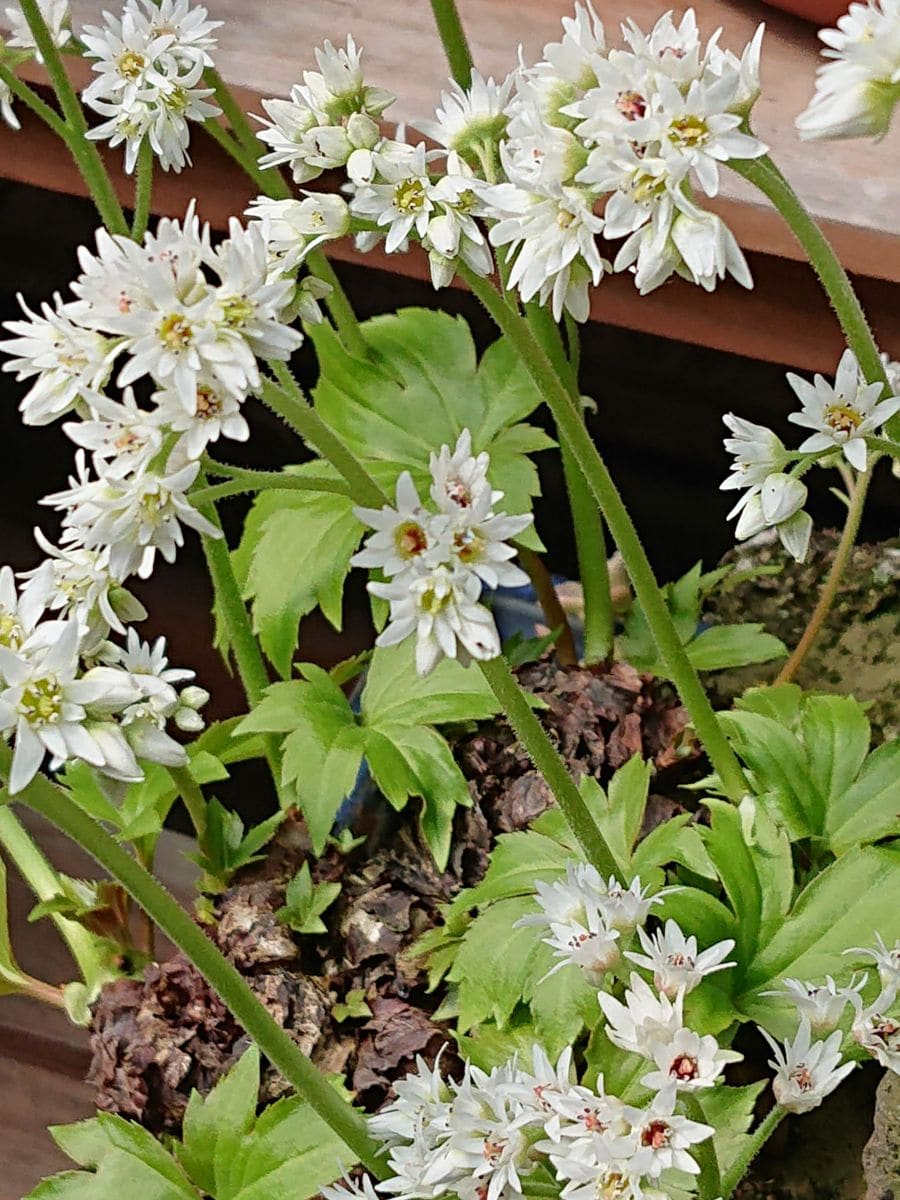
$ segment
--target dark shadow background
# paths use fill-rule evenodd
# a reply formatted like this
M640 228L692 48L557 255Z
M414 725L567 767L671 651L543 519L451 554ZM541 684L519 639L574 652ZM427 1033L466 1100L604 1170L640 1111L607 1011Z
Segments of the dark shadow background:
M791 443L802 433L784 420L796 401L780 366L621 329L591 325L584 330L581 386L599 402L589 425L624 496L660 579L672 579L702 558L709 566L732 545L733 523L724 520L735 495L717 490L729 464L722 446L721 414L731 411L770 426ZM0 180L0 321L17 316L16 291L33 307L65 288L77 272L76 247L92 240L97 220L91 203ZM0 561L24 570L40 558L31 533L36 522L55 539L58 515L37 505L40 497L65 485L75 449L57 425L40 428L22 426L16 409L25 387L2 373L0 387L3 438L0 479ZM185 545L173 567L161 562L152 578L133 587L151 613L141 629L144 637L166 636L173 663L196 670L198 681L213 694L206 712L210 720L243 711L241 690L212 647L211 598L198 538L188 529ZM439 307L467 318L481 347L496 336L491 323L470 294L448 288L437 296L427 284L380 272L338 265L339 273L361 318L412 304ZM363 578L354 572L346 591L344 632L338 633L317 615L303 622L300 657L329 665L365 647L372 640ZM558 455L546 451L537 456L543 490L535 514L553 572L572 576L577 570ZM297 440L260 404L246 408L252 434L248 444L217 442L215 456L249 466L270 469L302 458ZM894 535L896 522L888 493L891 483L886 471L874 486L863 533L869 539ZM818 526L840 521L841 509L823 476L815 482L810 509ZM234 545L248 502L237 498L222 503L222 514ZM313 350L302 349L293 364L305 388L315 383ZM531 419L547 425L548 415L539 412ZM246 781L254 793L260 781Z

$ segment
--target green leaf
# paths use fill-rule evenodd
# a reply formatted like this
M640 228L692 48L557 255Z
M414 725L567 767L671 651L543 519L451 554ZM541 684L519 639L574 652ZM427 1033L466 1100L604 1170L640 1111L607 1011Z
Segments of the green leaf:
M250 829L245 835L244 823L238 814L225 809L214 796L206 806L206 820L205 853L187 855L201 867L205 875L201 890L208 893L224 890L237 870L259 860L261 856L258 852L272 837L284 819L284 813L280 812Z
M18 984L24 981L24 977L14 957L9 931L7 906L8 902L7 879L5 862L0 857L0 995L19 990Z
M361 701L363 723L374 726L393 725L419 725L486 719L498 713L498 703L480 671L463 667L455 660L444 658L430 674L423 678L416 673L414 662L414 639L410 638L396 646L376 648L370 664Z
M204 1099L196 1090L192 1091L183 1122L183 1141L178 1150L179 1160L192 1179L204 1191L219 1198L219 1181L229 1167L234 1156L240 1152L242 1137L250 1131L255 1121L259 1095L260 1058L258 1050L251 1044L238 1062Z
M753 783L758 795L774 791L777 795L781 817L793 841L821 831L824 815L824 802L810 773L804 748L796 736L775 719L745 710L720 713L719 719L738 753L753 773Z
M735 701L735 706L740 710L754 712L766 717L772 718L790 730L798 729L805 694L797 684L789 683L775 686L763 686L751 688Z
M516 896L530 896L534 894L536 882L552 882L565 874L566 866L573 858L571 851L555 840L531 829L500 835L492 852L485 876L477 886L466 893L468 906L483 905L490 901Z
M761 921L763 900L761 886L752 855L744 837L739 812L731 803L710 798L705 801L710 811L711 821L709 828L702 831L707 850L721 880L737 920L736 939L739 964L748 962L757 948Z
M647 798L650 766L636 755L617 771L611 782L608 796L593 776L585 775L579 782L579 789L609 847L624 882L629 883L633 873L631 869L632 848L640 830Z
M830 847L835 854L843 854L854 846L877 841L888 836L900 833L900 738L877 748L865 761L857 779L844 792L833 799L828 810L826 831Z
M523 1024L512 1022L502 1030L490 1022L482 1023L470 1037L456 1032L455 1038L461 1054L476 1067L488 1071L508 1063L513 1054L518 1054L521 1065L526 1068L530 1065L532 1049L536 1041L534 1025L528 1021Z
M343 1002L334 1003L331 1012L332 1018L339 1023L353 1019L362 1019L372 1017L372 1012L366 1000L366 988L356 988L348 991Z
M703 631L687 643L687 654L693 666L699 670L716 670L768 662L787 655L787 648L781 640L766 631L762 624L745 623L713 626Z
M642 839L635 848L630 867L635 874L646 879L651 870L673 863L681 864L696 874L711 879L718 879L715 866L708 853L696 825L692 824L692 813L679 814L660 824Z
M600 1012L596 997L597 989L588 984L581 969L572 963L551 975L546 974L559 962L553 958L551 948L541 943L532 961L532 974L538 976L530 985L526 985L524 998L530 1007L538 1040L552 1059L556 1058L565 1047L574 1043L586 1027L592 1027L599 1018ZM532 928L533 935L538 932Z
M826 811L844 795L857 776L868 754L871 740L871 729L862 707L852 696L816 695L807 697L802 718L802 735L811 777L826 806Z
M424 726L383 727L382 732L391 739L395 747L404 758L415 781L414 794L422 796L423 804L420 822L423 835L439 869L445 869L449 856L453 819L458 806L467 807L471 802L467 783L445 739L434 730Z
M304 862L300 869L287 887L285 897L286 903L275 914L279 921L289 926L296 932L302 934L317 934L326 932L326 927L320 916L334 901L340 893L341 887L340 883L313 883L308 862Z
M900 848L870 846L851 850L821 872L801 893L788 917L746 969L739 1005L745 1015L781 1037L787 1029L784 1006L779 1000L759 995L763 991L777 990L786 976L811 981L847 973L847 960L843 952L850 947L872 945L878 932L890 946L900 935L900 906L886 901L900 893Z
M685 930L689 930L697 938L699 947L704 948L727 938L735 938L737 921L733 913L719 899L696 887L681 887L666 894L654 912L661 921L673 919Z
M500 1029L504 1027L521 999L529 976L529 968L541 945L539 932L533 927L513 928L520 917L535 911L534 901L526 896L501 900L487 908L471 925L464 936L447 979L458 985L458 1027L463 1033L490 1017Z
M306 663L301 667L306 679L270 686L263 699L238 727L238 732L280 732L288 734L283 743L283 781L294 788L298 804L305 815L314 850L318 854L322 853L339 808L354 786L362 759L365 737L345 695L325 670Z
M300 619L319 605L330 623L340 630L342 619L342 592L351 557L358 544L364 528L354 515L352 498L338 494L293 490L270 490L259 494L247 519L241 545L235 553L235 566L245 599L251 600L254 628L265 652L282 678L290 675L291 661L297 646ZM298 473L320 468L321 464L316 463L293 469Z

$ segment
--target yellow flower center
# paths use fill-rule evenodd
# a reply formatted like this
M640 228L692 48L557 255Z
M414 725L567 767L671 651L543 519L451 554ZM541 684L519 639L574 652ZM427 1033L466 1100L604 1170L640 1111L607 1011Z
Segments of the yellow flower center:
M418 522L410 521L399 525L395 531L394 536L395 547L398 554L401 558L409 559L414 558L421 554L427 549L428 543L426 532Z
M0 645L16 650L21 644L23 631L19 618L13 613L2 610L0 614Z
M225 324L231 328L240 328L250 320L254 312L254 304L244 295L236 295L223 300L221 305Z
M220 398L209 386L199 386L197 390L195 414L198 419L205 420L213 419L221 413L222 405Z
M695 148L702 145L709 138L709 129L707 123L703 118L696 116L684 116L671 122L669 129L669 137L672 142L687 148Z
M851 406L847 405L834 404L827 407L824 414L825 422L836 432L852 435L861 424L863 419L860 413Z
M425 187L420 179L408 179L397 184L394 190L394 206L403 213L418 212L424 208L425 200Z
M183 314L175 313L166 317L161 323L158 330L160 339L165 347L175 353L179 353L190 346L193 336L192 325Z
M24 691L18 707L19 713L31 724L41 725L58 723L61 715L62 703L62 691L55 676L48 676L32 682Z
M425 612L431 615L437 615L448 605L451 597L451 592L438 592L434 587L430 587L422 592L419 603L421 609Z
M146 59L139 53L132 50L127 50L118 60L117 67L119 74L125 78L132 81L138 78L146 65Z

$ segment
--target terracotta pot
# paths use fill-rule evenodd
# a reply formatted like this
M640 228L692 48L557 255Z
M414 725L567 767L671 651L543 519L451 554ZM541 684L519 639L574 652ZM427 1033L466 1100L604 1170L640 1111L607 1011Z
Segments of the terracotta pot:
M838 18L847 12L850 0L763 0L769 6L800 17L816 24L820 27L832 27Z

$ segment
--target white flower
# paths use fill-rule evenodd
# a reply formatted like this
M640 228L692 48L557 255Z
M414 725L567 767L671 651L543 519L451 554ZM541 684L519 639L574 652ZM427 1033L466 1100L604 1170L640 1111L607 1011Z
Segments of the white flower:
M342 1178L338 1183L322 1187L321 1194L325 1200L380 1200L371 1179L368 1174L364 1174L357 1180Z
M417 122L421 132L439 144L463 154L476 152L480 143L499 143L507 124L506 111L515 82L515 75L511 74L499 85L490 77L486 81L477 70L472 70L469 88L464 89L455 81L451 82L449 91L441 92L441 106L436 111L436 120Z
M900 992L900 938L896 941L892 947L888 948L880 934L876 934L877 949L855 947L844 952L862 954L872 959L877 968L882 987L887 991Z
M69 0L38 0L38 5L53 43L58 48L63 48L71 39L71 17ZM5 13L12 36L5 41L7 46L35 51L36 60L42 63L44 58L39 54L32 32L19 4L5 9Z
M598 995L598 1001L607 1021L606 1032L611 1041L620 1048L634 1052L646 1058L652 1058L656 1045L669 1043L682 1026L683 993L679 992L673 1001L664 994L657 996L645 981L636 973L632 973L624 1004L609 994L602 992Z
M586 920L586 909L591 908L599 909L600 902L606 895L607 885L597 870L589 864L578 861L569 861L566 865L566 878L549 882L537 881L535 885L535 898L542 912L524 915L517 922L517 926L542 925L550 926L554 923L566 923Z
M725 451L734 456L731 473L720 486L721 490L743 489L750 487L758 490L769 475L780 471L785 463L787 455L784 445L774 432L765 427L729 413L723 416L723 421L734 436L724 440Z
M368 1118L368 1131L388 1148L414 1138L417 1130L424 1127L434 1135L439 1130L446 1130L451 1092L441 1073L442 1048L431 1069L421 1056L416 1056L416 1073L411 1072L393 1083L394 1099L377 1113Z
M163 432L156 414L140 409L136 402L131 388L125 390L121 404L101 394L92 395L87 398L94 418L64 424L63 429L74 443L92 452L95 469L109 479L120 479L135 471L140 471L161 449L163 438Z
M15 373L18 380L35 379L20 405L23 422L30 425L43 425L72 410L85 393L93 393L105 383L115 351L113 343L99 332L81 327L71 319L61 297L56 295L53 306L43 303L40 315L30 310L20 295L19 302L28 319L6 322L4 327L16 336L0 342L0 349L15 357L3 364L3 370Z
M646 895L647 888L641 886L640 877L635 877L626 889L611 875L605 884L604 894L600 895L597 902L608 926L625 934L631 933L646 921L652 906L661 902L666 894L679 889L673 888L663 888L651 897Z
M157 406L155 417L171 430L182 434L172 453L171 464L181 456L189 460L199 459L208 445L222 436L240 442L248 440L250 431L239 402L212 379L205 379L202 375L197 379L194 409L187 412L181 393L170 388L156 393L152 396Z
M740 1061L742 1056L738 1053L720 1048L715 1038L711 1036L701 1036L689 1029L684 1028L677 1031L671 1042L657 1044L653 1049L652 1057L658 1069L642 1077L641 1084L656 1091L673 1084L678 1091L696 1091L714 1086L719 1079L722 1070L726 1063Z
M210 33L222 23L208 20L205 7L192 8L187 0L165 0L159 7L151 0L127 0L120 18L104 12L104 26L87 26L81 31L87 57L93 59L95 78L82 93L84 103L108 119L88 132L88 138L126 145L125 170L134 171L138 150L146 137L163 169L179 171L188 163L189 121L203 122L220 114L218 106L208 101L214 89L202 86L204 69L213 64L209 52L216 44Z
M675 1114L676 1088L672 1084L657 1093L650 1105L644 1110L633 1109L629 1115L633 1122L633 1134L638 1145L630 1163L631 1171L657 1180L664 1170L675 1169L694 1175L699 1174L700 1168L688 1150L691 1146L711 1138L715 1131L711 1126Z
M772 1048L775 1058L769 1064L776 1072L773 1088L776 1101L790 1112L803 1113L813 1110L851 1073L855 1066L852 1062L841 1065L841 1032L837 1030L823 1041L812 1042L810 1022L804 1017L794 1041L787 1040L782 1047L771 1038L764 1030L760 1030Z
M900 397L880 398L883 388L881 383L866 384L860 381L859 367L854 353L847 348L841 357L833 387L821 375L816 374L812 384L793 373L788 373L787 379L802 404L802 412L789 414L788 421L816 431L799 446L800 452L820 452L839 447L850 464L860 471L865 471L867 462L866 435L873 435L900 407Z
M441 512L446 514L456 522L470 520L473 513L482 518L487 516L494 502L502 497L502 493L493 492L486 476L490 466L490 457L486 451L473 456L470 430L464 429L460 434L453 451L445 444L439 453L430 455L429 469L432 477L431 498Z
M436 204L427 167L427 157L424 143L420 143L400 160L376 151L372 157L380 180L360 187L350 204L353 214L372 221L380 228L387 228L385 249L388 254L404 249L410 234L416 234L420 240L426 235Z
M173 561L178 547L183 544L182 522L207 536L218 537L221 533L190 505L185 493L199 472L199 463L191 463L168 475L147 471L126 480L90 479L84 468L83 457L77 463L78 476L70 480L70 489L47 496L42 502L67 512L62 522L71 538L88 549L109 548L110 570L121 580L134 572L147 579L152 572L157 549L166 561Z
M682 261L674 267L677 273L709 291L714 290L716 283L729 275L745 288L752 288L753 282L746 260L732 232L716 214L700 209L688 209L682 206L674 217L669 236Z
M0 645L0 673L5 685L0 694L0 728L7 732L15 729L15 747L8 786L11 794L19 792L32 780L48 752L57 766L71 758L79 758L102 770L107 764L107 757L101 744L93 738L85 725L88 706L108 712L120 707L134 697L135 690L125 675L108 668L96 668L78 679L80 630L76 621L52 623L56 636L47 642L47 635L36 634L16 651ZM142 778L138 765L134 763L128 778Z
M122 635L126 632L124 622L145 619L147 610L122 585L109 567L109 547L91 551L79 545L55 546L47 540L39 529L35 529L35 539L48 558L35 570L24 573L23 598L39 600L62 617L75 617L82 627L84 640L81 653L88 654L114 630Z
M801 139L881 136L887 131L894 108L900 98L900 9L894 0L870 0L870 3L851 3L848 12L838 20L836 29L821 30L819 36L826 46L823 54L832 61L819 69L814 97L807 108L795 121Z
M382 570L389 578L407 570L415 563L436 564L446 551L444 541L447 519L431 514L423 507L411 475L406 470L397 477L395 507L385 505L380 510L358 507L353 510L356 518L377 532L366 539L364 548L351 558L352 565Z
M900 1019L888 1016L886 1010L892 1006L896 997L893 988L888 988L869 1006L864 1008L857 994L850 998L856 1011L852 1027L852 1036L857 1043L887 1069L900 1075Z
M572 962L581 967L589 983L598 987L602 985L605 972L617 965L620 959L618 942L620 935L618 931L607 928L600 914L592 908L588 908L585 925L572 921L564 924L555 922L550 925L550 937L541 939L553 949L555 957L560 960L548 973L548 977Z
M376 645L394 645L416 633L416 670L421 675L427 675L444 656L487 660L500 655L500 640L491 612L478 602L482 584L472 572L440 565L425 574L404 573L388 583L369 582L368 589L375 595L390 601L390 623L376 641Z
M671 999L682 993L690 993L707 975L735 966L733 962L724 961L735 945L734 939L726 939L699 953L696 938L692 935L687 937L674 920L667 920L664 927L651 936L639 927L638 935L644 954L626 951L626 956L633 962L653 972L655 986Z
M350 212L346 201L340 196L324 193L310 193L303 200L289 199L279 200L261 196L254 199L246 211L248 217L261 223L268 254L270 271L274 271L276 276L294 273L310 251L325 241L345 236L350 230Z
M22 127L16 115L13 108L13 95L9 86L4 80L0 80L0 117L12 130L17 131Z
M839 988L831 976L826 976L826 984L816 985L789 978L783 979L784 989L762 993L762 995L786 997L793 1004L801 1018L809 1022L812 1033L818 1036L829 1033L836 1028L852 993L861 990L868 978L864 974L859 981L852 980L848 986Z
M776 472L766 476L761 485L749 488L729 513L729 518L740 514L735 533L738 540L745 540L768 528L774 528L786 550L800 563L805 560L812 528L812 518L802 510L808 494L805 485L798 479L781 472Z

